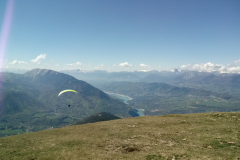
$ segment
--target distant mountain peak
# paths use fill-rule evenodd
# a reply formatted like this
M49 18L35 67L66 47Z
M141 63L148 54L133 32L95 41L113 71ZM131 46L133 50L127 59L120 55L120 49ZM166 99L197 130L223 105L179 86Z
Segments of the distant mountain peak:
M76 82L78 81L82 83L87 83L85 82L80 81L82 80L78 80L72 76L64 73L62 73L55 71L47 69L34 69L24 74L24 76L29 78L38 83L38 84L42 84L44 87L46 84L51 85L61 85L67 82L68 83Z
M53 74L58 74L58 72L52 70L46 69L42 69L36 68L38 69L34 69L27 72L24 74L36 76L37 75Z

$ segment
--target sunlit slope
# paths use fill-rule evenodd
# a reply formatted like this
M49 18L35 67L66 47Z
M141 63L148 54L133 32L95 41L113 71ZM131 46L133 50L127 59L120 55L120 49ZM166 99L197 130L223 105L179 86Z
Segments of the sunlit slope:
M56 109L66 108L69 103L71 106L71 111L83 116L85 115L89 115L103 111L105 111L125 117L129 116L128 111L130 107L110 97L106 94L100 90L85 82L77 79L69 75L50 70L44 69L35 69L28 72L24 76L31 82L31 85L38 89L42 94L37 98L43 101L49 106L53 106L57 107ZM59 92L66 89L71 89L76 90L79 94L71 93L65 93L58 97L57 96Z
M174 115L146 117L129 118L81 125L67 127L8 137L0 138L0 159L70 159L74 160L85 159L101 159L105 160L118 159L145 160L156 159L161 160L184 159L201 159L206 160L229 159L237 160L240 156L240 112L231 113L217 113Z
M12 135L29 131L36 131L54 127L54 128L64 126L68 124L71 124L81 119L96 113L103 112L108 112L121 117L130 117L132 116L128 113L131 107L120 101L112 98L100 90L85 82L77 79L69 75L46 69L35 69L23 74L1 73L2 77L1 82L2 83L0 103L0 137ZM68 92L63 94L58 97L59 92L66 89L74 89L79 93Z

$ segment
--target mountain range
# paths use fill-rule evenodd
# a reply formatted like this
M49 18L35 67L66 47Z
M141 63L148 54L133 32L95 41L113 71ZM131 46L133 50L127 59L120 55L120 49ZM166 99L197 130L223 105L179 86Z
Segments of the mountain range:
M185 70L178 71L176 68L174 71L161 71L157 70L143 71L125 72L127 71L117 72L108 72L104 70L86 70L77 69L73 70L64 70L58 71L72 76L78 79L92 83L96 83L123 82L121 81L130 82L144 82L151 83L155 82L160 83L165 83L177 85L191 84L195 84L197 88L197 84L205 85L208 84L215 85L216 87L220 85L222 87L226 86L235 87L239 87L240 79L240 74L232 73L221 73L216 71L212 72L204 72ZM18 69L3 69L4 72L21 73L26 73L28 70Z
M84 71L79 69L77 70L66 70L61 72L74 76L78 79L86 81L94 86L99 87L102 85L114 82L132 82L163 83L180 87L186 87L198 89L202 89L214 92L222 93L227 94L234 96L240 96L240 74L232 73L208 72L200 72L196 71L184 70L179 71L176 69L173 71L159 71L155 70L149 71L119 72L110 72L98 70L92 71Z
M239 111L240 102L238 98L240 94L240 75L214 72L178 71L171 72L165 71L154 71L142 72L138 71L132 72L115 72L111 73L104 71L97 71L87 72L79 70L71 70L59 72L46 69L34 69L23 74L19 74L7 72L1 72L0 105L0 136L36 131L69 125L82 119L100 112L108 112L122 118L137 116L136 109L144 109L144 115L161 115L177 113L196 113L200 112L231 111ZM121 94L134 98L128 102L129 105L111 97L103 92L109 92ZM71 93L66 93L58 97L58 93L65 89L75 89L79 94Z
M108 112L123 118L132 116L128 112L132 110L130 106L116 99L112 98L100 90L85 82L77 79L69 75L51 70L43 69L34 69L23 74L5 73L1 73L1 83L0 116L0 128L2 128L2 133L0 129L0 136L8 135L15 130L21 133L27 130L32 131L42 130L51 127L59 127L64 126L96 113L103 112ZM58 93L65 89L75 89L79 94L71 93L65 93L58 97ZM69 104L72 107L68 107Z
M144 82L151 83L155 82L160 83L165 83L175 85L185 85L189 87L198 88L205 87L203 88L207 89L209 84L215 87L220 91L219 88L223 88L225 92L230 88L232 89L240 87L240 74L231 73L209 72L200 72L196 71L184 70L179 71L176 69L173 71L159 71L155 70L149 71L120 72L109 72L102 70L86 71L78 69L74 70L64 70L60 72L74 76L79 79L89 82L89 83L98 85L98 84L114 82Z

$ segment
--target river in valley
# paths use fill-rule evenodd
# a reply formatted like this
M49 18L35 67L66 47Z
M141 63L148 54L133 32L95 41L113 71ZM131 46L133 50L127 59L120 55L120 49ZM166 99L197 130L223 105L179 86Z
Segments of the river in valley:
M113 96L124 101L124 103L129 104L127 102L130 100L134 99L128 96L114 93L106 92L105 93L111 96ZM134 108L139 111L137 112L139 115L140 116L144 116L143 111L144 113L144 109L138 109Z

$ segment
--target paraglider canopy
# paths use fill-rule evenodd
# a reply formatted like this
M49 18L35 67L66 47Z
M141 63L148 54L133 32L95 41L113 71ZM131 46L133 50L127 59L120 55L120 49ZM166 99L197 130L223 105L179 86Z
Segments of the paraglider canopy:
M65 90L64 90L59 93L58 97L63 93L68 92L72 92L79 93L77 91L69 89Z

